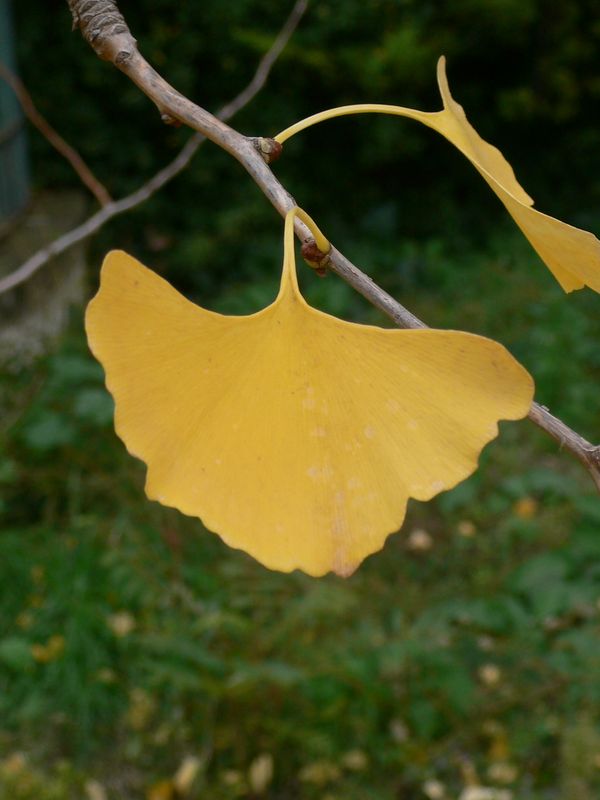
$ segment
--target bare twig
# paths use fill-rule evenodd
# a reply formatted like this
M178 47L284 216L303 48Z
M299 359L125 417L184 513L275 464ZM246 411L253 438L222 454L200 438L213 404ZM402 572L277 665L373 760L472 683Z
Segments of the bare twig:
M207 138L201 133L197 132L191 136L174 159L133 193L118 200L113 200L95 213L77 227L66 233L35 253L16 270L0 280L0 295L25 282L53 258L98 231L107 221L141 204L187 167L199 147ZM274 64L281 53L308 6L306 0L298 0L288 18L267 52L260 61L251 81L235 98L220 109L216 116L224 121L229 119L251 101L263 87Z
M529 413L529 419L543 429L563 447L567 449L580 460L583 465L589 472L599 492L600 492L600 446L595 446L575 432L561 420L550 413L545 406L534 403Z
M17 98L26 117L40 132L46 139L71 165L78 175L80 179L88 188L102 206L108 205L112 199L106 188L94 175L77 151L60 136L37 109L28 91L23 83L4 63L0 61L0 77L11 87Z

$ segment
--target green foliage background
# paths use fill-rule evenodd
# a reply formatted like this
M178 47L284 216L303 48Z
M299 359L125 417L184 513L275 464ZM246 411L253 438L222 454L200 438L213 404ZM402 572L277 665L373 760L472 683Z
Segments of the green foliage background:
M198 756L202 764L189 796L222 799L257 796L249 771L257 755L271 755L275 774L264 795L279 800L424 799L433 779L443 783L449 800L475 780L520 800L593 800L600 790L600 508L586 474L526 422L505 426L472 479L427 505L412 504L405 527L349 581L272 574L202 530L200 523L143 500L143 467L128 456L112 431L112 408L99 367L87 353L78 311L70 331L34 368L0 376L0 800L55 800L90 797L89 780L98 780L112 798L174 799L172 777L186 755ZM433 134L407 121L372 118L330 122L291 141L275 170L330 237L402 302L433 325L471 330L498 338L533 372L539 398L589 438L597 440L600 319L597 296L588 291L565 297L467 162ZM234 121L247 134L271 135L296 119L330 105L375 100L436 109L435 62L445 52L454 93L481 134L502 148L541 209L599 233L600 80L596 66L600 29L597 4L462 0L449 5L414 1L325 0L314 3L260 98ZM90 293L94 290L101 253L116 246L130 250L204 305L235 314L259 308L273 297L281 258L281 222L237 164L205 144L188 171L139 210L109 225L90 247ZM65 2L15 3L21 73L42 112L75 144L116 196L135 188L175 154L189 133L162 127L151 104L119 74L96 58L70 28ZM288 11L287 3L122 1L124 11L145 55L183 92L214 110L244 86ZM335 276L321 282L307 272L303 277L311 302L349 319L388 324ZM33 133L30 140L37 188L49 190L78 185L69 168ZM46 660L41 655L54 636L64 643Z

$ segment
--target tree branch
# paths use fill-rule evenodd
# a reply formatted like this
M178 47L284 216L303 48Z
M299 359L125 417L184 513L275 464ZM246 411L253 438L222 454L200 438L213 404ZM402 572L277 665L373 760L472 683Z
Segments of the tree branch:
M68 0L73 16L74 26L80 28L84 36L100 57L111 62L124 73L153 101L164 119L178 121L201 133L233 156L247 171L282 217L295 205L294 200L274 176L253 139L242 135L208 112L183 96L167 83L143 58L114 0ZM393 319L400 327L422 328L427 326L386 293L336 249L332 247L329 266L374 305ZM600 491L600 446L594 446L539 404L534 403L528 418L541 428L579 459L589 472ZM303 240L308 238L308 231L302 222L296 219L296 234Z
M0 280L0 295L27 281L53 258L95 233L107 222L114 217L130 210L145 201L186 168L200 146L207 139L202 133L194 133L173 160L134 192L127 196L118 200L112 200L77 227L66 233L35 253L16 270ZM223 120L228 120L251 101L264 86L274 64L292 35L307 7L307 0L298 0L294 6L291 13L267 52L260 61L251 81L236 97L220 109L216 116Z
M551 414L547 408L537 403L533 403L528 418L540 427L560 444L571 452L583 465L587 469L599 492L600 492L600 446L594 445L574 431L560 419Z
M104 185L97 179L77 151L62 138L47 121L37 109L23 82L0 60L0 76L13 90L26 117L46 139L71 165L78 175L80 179L88 188L96 198L101 206L106 206L113 200Z

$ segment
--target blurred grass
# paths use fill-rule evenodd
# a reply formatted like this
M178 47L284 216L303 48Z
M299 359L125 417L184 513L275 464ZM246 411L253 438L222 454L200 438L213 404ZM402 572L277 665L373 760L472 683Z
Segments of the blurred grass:
M480 470L466 482L427 505L412 503L404 529L349 580L272 574L202 529L201 523L144 500L142 465L128 456L112 430L112 409L100 368L87 352L79 317L68 334L34 369L0 375L2 406L0 457L0 800L50 800L120 798L252 798L342 800L436 797L434 780L445 786L444 798L455 798L476 780L517 800L588 800L600 792L600 503L584 470L527 422L502 426L501 438L486 449ZM433 325L471 330L498 338L534 373L539 399L582 433L597 441L600 320L591 291L565 297L517 234L503 229L480 251L434 241L366 249L359 242L384 234L385 213L366 221L345 249L405 304ZM319 281L306 270L302 277L310 301L345 318L388 324L335 276ZM274 295L273 277L228 288L214 306L237 314L266 304ZM176 793L176 772L189 757L197 759L185 792Z

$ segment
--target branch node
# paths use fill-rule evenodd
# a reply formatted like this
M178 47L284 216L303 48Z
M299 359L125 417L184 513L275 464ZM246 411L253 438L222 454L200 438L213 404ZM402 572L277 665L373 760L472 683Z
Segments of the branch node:
M179 119L164 111L161 115L161 121L165 124L177 128L181 127L182 123Z
M79 28L84 38L103 60L114 60L114 54L105 50L105 43L115 36L124 35L135 45L135 41L123 17L118 8L116 0L68 0L73 19L73 30ZM117 63L123 63L131 57L132 52L123 50L116 56L123 59Z
M254 147L258 152L266 163L270 164L279 159L283 149L281 144L272 138L264 137L252 137L252 143Z
M301 249L301 253L304 260L316 273L320 277L324 277L327 273L327 265L330 260L330 253L324 253L318 248L314 238L309 237L304 240Z
M133 55L133 51L129 50L122 50L117 53L114 62L116 66L120 66L124 64L130 60Z

